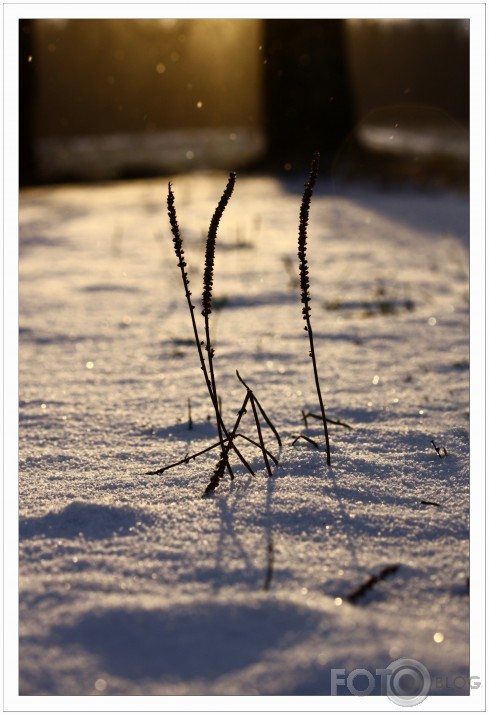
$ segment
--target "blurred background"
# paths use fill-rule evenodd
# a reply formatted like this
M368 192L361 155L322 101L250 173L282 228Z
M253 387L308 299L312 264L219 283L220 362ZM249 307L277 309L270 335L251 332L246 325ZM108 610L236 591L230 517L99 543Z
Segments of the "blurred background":
M388 187L392 181L468 190L469 166L469 20L312 20L218 19L102 20L26 19L19 21L20 185L133 178L205 169L271 172L278 175L307 170L313 150L321 151L323 171L346 180L370 178Z

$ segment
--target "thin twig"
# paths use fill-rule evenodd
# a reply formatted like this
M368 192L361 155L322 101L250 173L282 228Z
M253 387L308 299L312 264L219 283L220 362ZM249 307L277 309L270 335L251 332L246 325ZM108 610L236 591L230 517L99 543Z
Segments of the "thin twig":
M318 446L317 442L305 435L301 434L294 438L291 445L295 445L299 439L303 439L310 443L317 449L319 449L319 444Z
M339 425L337 426L342 426L348 429L353 429L352 426L339 420L334 420L326 417L326 422L332 424ZM306 414L302 410L303 421L304 419L307 429L307 424L306 420L310 417L318 420L322 420L322 415L316 415L310 412Z
M272 475L272 471L270 467L264 443L260 424L257 410L253 393L249 393L256 426L257 430L258 437L264 460L267 471L270 477Z
M250 398L249 392L247 394L240 409L234 426L228 442L212 476L210 481L205 490L203 497L207 496L212 491L217 487L223 474L228 453L234 441L238 427L243 416L246 412L246 408ZM254 475L254 471L242 456L241 458L251 475Z
M183 464L186 464L200 456L221 446L221 443L218 441L191 455L187 455L182 459L153 471L145 472L145 475L158 475ZM235 439L241 438L252 444L259 449L261 449L260 444L254 440L241 433L236 433ZM278 461L270 451L266 450L267 454L273 462L277 465ZM247 462L244 466L250 471ZM229 438L225 438L226 443Z
M247 441L255 446L260 449L261 447L259 443L245 435L241 433L237 433L235 438L241 438ZM272 453L267 449L265 449L266 453L274 463L276 465L278 465L278 461Z
M373 575L370 577L362 584L347 595L345 599L351 603L356 603L361 598L379 582L383 580L388 576L396 572L399 568L401 564L393 564L383 568L378 575Z
M154 471L145 472L145 475L158 475L164 473L164 472L193 460L199 456L220 446L221 442L217 442L191 455L187 455L182 459L178 461L160 468Z
M239 380L244 386L248 391L252 392L256 405L260 411L264 419L271 430L275 436L279 446L283 446L282 445L281 439L276 429L256 396L251 389L247 384L241 377L238 371L236 369L236 373Z

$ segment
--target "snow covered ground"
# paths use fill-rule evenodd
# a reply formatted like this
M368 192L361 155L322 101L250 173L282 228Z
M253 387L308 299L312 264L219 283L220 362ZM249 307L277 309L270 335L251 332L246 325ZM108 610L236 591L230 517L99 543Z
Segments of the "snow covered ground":
M327 416L351 426L330 425L332 464L328 468L318 420L302 421L301 410L319 412L297 286L297 228L303 177L279 180L238 176L235 192L221 222L218 239L212 320L217 384L225 422L231 426L245 395L235 370L250 384L283 439L281 449L264 427L267 445L280 461L269 478L253 446L241 446L257 471L253 478L237 465L235 481L226 478L211 497L201 498L216 461L216 450L157 476L145 474L204 448L216 440L212 409L198 361L166 215L166 180L24 190L20 199L20 694L24 696L329 695L335 690L331 669L364 669L375 675L372 696L384 692L376 671L401 658L416 659L430 671L432 696L469 695L469 460L469 200L462 195L333 188L320 182L312 200L308 247L316 352ZM209 222L227 180L225 175L193 174L172 179L194 300L201 294L204 242ZM351 600L349 595L390 565L398 567ZM242 430L256 439L249 413ZM301 433L319 442L320 451L304 439L292 442ZM364 691L369 683L360 673L354 687ZM338 679L337 695L351 695Z

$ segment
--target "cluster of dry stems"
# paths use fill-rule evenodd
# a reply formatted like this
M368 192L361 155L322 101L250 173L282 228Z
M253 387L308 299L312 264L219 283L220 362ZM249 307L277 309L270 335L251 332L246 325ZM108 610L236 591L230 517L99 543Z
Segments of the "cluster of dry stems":
M168 187L167 206L175 253L177 258L193 329L194 338L202 371L214 410L219 441L198 453L147 474L159 474L175 466L189 461L206 452L219 447L220 455L213 473L203 495L213 492L227 472L232 481L234 475L230 459L231 451L252 476L255 472L236 444L238 438L254 445L260 450L267 473L272 476L271 463L277 464L277 458L265 447L261 419L270 430L281 447L280 436L254 393L237 372L237 376L247 392L232 428L228 429L223 420L220 408L220 400L217 390L214 367L214 349L211 342L210 325L210 316L212 312L212 294L214 279L214 268L217 232L221 218L233 192L237 174L231 173L224 191L210 223L206 244L201 313L204 320L204 340L200 336L196 318L181 235L177 219L174 194L170 183ZM309 271L307 257L307 230L311 200L318 173L319 156L316 152L313 158L308 180L305 185L300 210L298 250L302 312L308 337L315 382L324 430L327 465L331 463L330 448L327 424L327 420L320 388L311 322ZM253 439L238 430L243 417L250 407L253 415L257 439Z

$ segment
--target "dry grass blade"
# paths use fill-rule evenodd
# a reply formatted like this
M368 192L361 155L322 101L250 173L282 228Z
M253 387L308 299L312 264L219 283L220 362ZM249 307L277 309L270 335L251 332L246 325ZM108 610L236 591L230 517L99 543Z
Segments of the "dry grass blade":
M239 411L239 412L231 434L218 463L217 464L210 481L204 492L203 497L214 491L219 484L225 469L227 457L229 450L233 445L240 422L246 411L247 406L250 399L250 395L248 392ZM254 475L254 472L249 464L241 457L247 467L250 474Z
M255 403L263 417L265 421L275 436L277 440L279 446L283 446L282 445L281 439L277 431L258 399L254 393L253 394ZM241 377L238 371L236 369L236 373L239 380L244 386L248 391L253 392L247 384Z
M186 299L191 319L195 342L201 367L209 394L214 407L221 448L221 454L225 456L225 465L232 480L234 476L227 455L231 448L252 475L253 471L230 437L222 419L216 387L212 360L213 352L210 340L210 333L208 316L211 311L214 256L217 229L224 210L231 196L234 187L236 174L232 173L229 178L228 183L214 214L208 231L208 244L206 248L206 263L204 273L203 312L205 322L206 342L201 341L198 330L194 313L195 307L192 302L190 287L182 239L177 219L174 194L170 182L168 186L167 206L175 253L177 257ZM204 357L203 348L205 344L209 363L209 370ZM171 467L164 467L152 473L161 473Z
M268 474L271 476L272 472L270 466L267 455L267 451L264 444L261 427L256 406L254 397L252 393L250 394L252 409L257 430L258 437L261 451L262 451L263 457Z
M356 603L378 583L382 581L392 574L396 573L400 567L400 564L395 564L384 567L379 574L370 576L367 580L347 595L346 600L352 604Z

